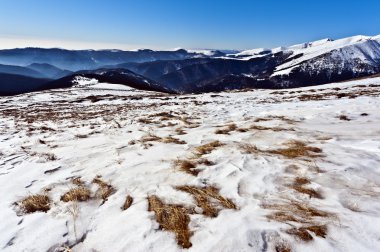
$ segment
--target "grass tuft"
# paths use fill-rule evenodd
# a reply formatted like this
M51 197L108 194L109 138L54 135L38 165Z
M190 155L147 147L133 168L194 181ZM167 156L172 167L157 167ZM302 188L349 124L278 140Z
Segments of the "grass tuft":
M80 187L73 188L71 189L63 195L61 196L61 200L65 202L76 201L86 201L90 199L91 197L91 192L88 188L83 186L78 186Z
M159 224L161 229L173 232L176 236L177 241L180 246L184 248L189 248L193 245L190 242L190 238L192 234L189 230L188 226L190 221L190 218L185 208L181 206L168 204L164 204L158 197L154 196L149 196L148 199L149 207L149 211L154 211L156 219Z
M177 134L178 135L183 135L187 134L186 131L185 132L182 128L179 128L175 129L175 131Z
M237 125L233 123L228 125L225 128L221 129L217 129L215 132L215 134L228 134L232 131L234 131L238 129Z
M168 137L163 138L162 137L161 142L166 143L173 143L183 145L181 144L186 144L186 141L181 140L170 136Z
M96 196L101 199L103 200L103 202L107 201L108 197L113 194L116 190L109 184L100 179L100 176L97 176L97 177L93 179L92 183L97 184L99 187L98 191L96 192Z
M299 239L303 241L309 241L313 240L313 236L310 234L313 233L319 237L325 238L327 234L327 229L326 225L316 225L312 226L306 226L298 228L293 228L287 231L287 233L288 233L295 236Z
M217 148L223 146L224 144L219 141L215 141L196 147L195 150L196 154L201 155L209 154L210 153Z
M307 144L301 141L294 140L287 143L288 147L283 149L273 150L268 151L269 153L274 154L281 155L288 158L309 157L320 157L320 153L323 151L320 148L308 146Z
M202 188L191 186L178 186L177 189L188 193L192 195L197 202L197 206L203 209L203 215L210 217L216 217L221 207L229 209L237 209L236 205L230 200L225 198L219 194L219 190L213 186Z
M133 202L133 199L129 194L126 198L126 199L123 205L122 210L126 210L131 206Z
M31 195L16 203L21 209L24 213L44 212L46 212L51 209L50 208L50 199L47 195L37 194L35 195Z
M176 168L177 166L180 170L192 175L197 176L199 174L199 170L196 169L196 163L192 161L186 160L176 160L175 162Z

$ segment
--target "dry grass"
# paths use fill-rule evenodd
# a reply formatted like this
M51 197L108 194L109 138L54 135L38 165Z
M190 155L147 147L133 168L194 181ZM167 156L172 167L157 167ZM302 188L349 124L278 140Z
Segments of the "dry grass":
M139 118L137 121L137 122L145 124L151 124L155 123L153 120L145 118Z
M206 159L191 160L187 159L179 159L174 162L174 163L176 167L180 170L192 175L196 176L199 174L200 170L197 169L197 166L202 164L207 166L211 166L215 164L214 163Z
M309 188L306 188L301 185L293 185L290 187L298 192L309 195L310 198L316 198L321 199L323 198L321 194L313 189Z
M333 216L331 214L321 210L319 210L307 204L302 202L291 201L285 204L264 204L263 207L267 209L271 209L277 211L267 216L267 219L291 225L293 228L286 231L289 234L293 235L299 239L305 241L309 241L313 240L313 235L312 237L311 232L320 237L325 238L327 234L327 225L320 225L320 220L328 218ZM302 184L308 182L304 179L300 179L298 182ZM300 227L295 227L295 224L301 224Z
M61 200L65 202L78 201L86 201L90 199L91 197L91 192L88 188L83 186L78 186L80 187L73 188L71 189L63 195L61 196Z
M250 144L240 144L239 147L242 151L243 153L248 154L267 153L272 154L281 155L288 158L309 157L315 158L316 157L320 157L321 155L322 150L320 148L308 146L306 143L300 141L296 141L294 140L287 143L288 148L279 149L275 150L262 150L257 147L257 146Z
M310 183L310 180L308 178L302 177L296 177L294 183L294 185L299 186L305 185Z
M144 143L148 142L157 141L161 141L162 138L154 135L152 134L148 134L150 135L145 136L140 139L140 142Z
M175 129L175 131L177 134L178 135L183 135L187 134L186 131L185 132L182 128L179 128Z
M289 247L290 246L284 243L280 243L275 246L275 251L278 252L292 252L291 248Z
M262 121L266 122L264 121L270 121L274 119L270 118L257 118L253 121L256 122L264 122Z
M177 166L180 170L192 175L197 176L199 174L199 170L196 169L196 163L192 161L188 160L176 160L175 162L176 168Z
M327 234L327 226L325 225L315 225L311 226L306 226L297 228L293 228L287 231L287 233L288 233L295 236L299 239L303 241L309 241L313 240L313 236L310 234L313 233L319 237L325 238Z
M206 166L210 166L215 165L215 163L211 161L210 161L207 159L201 158L203 159L198 159L197 162L198 164L202 164Z
M283 149L273 150L268 151L269 153L274 154L281 155L288 158L308 157L312 157L312 158L316 157L320 157L321 155L322 150L320 148L307 146L307 144L301 141L294 140L287 143L288 147Z
M291 201L287 204L262 204L263 208L275 210L275 212L267 216L268 219L284 223L289 223L293 222L302 223L313 223L315 217L322 218L326 218L332 215L322 210L319 210L305 203L295 201Z
M210 153L217 148L223 146L224 144L219 141L214 141L197 147L195 149L196 154L201 155L209 154Z
M189 248L193 245L190 242L190 238L192 234L189 230L188 226L190 221L190 218L185 208L181 206L168 204L163 203L158 197L154 196L149 196L148 199L149 207L149 211L154 211L156 219L162 229L172 232L176 235L176 238L179 245L184 248Z
M81 179L80 177L75 177L77 178L72 179L72 183L78 186L84 185L84 183Z
M186 144L186 141L181 140L170 136L168 137L162 138L160 141L160 142L165 143L173 143L183 145L181 144Z
M113 194L116 190L109 184L100 179L100 176L97 176L97 177L93 179L92 183L96 184L100 187L99 188L96 193L96 197L97 197L103 200L103 202L107 201L108 197Z
M186 144L186 142L177 138L171 137L173 136L163 137L164 138L151 134L148 135L143 137L139 140L142 144L144 144L150 142L155 142L170 143L181 144ZM135 144L135 141L134 142Z
M129 194L126 198L126 199L122 207L122 210L126 210L131 206L133 202L133 199Z
M294 131L294 129L290 129L279 127L269 127L257 125L251 125L250 128L252 130L257 130L264 131L268 130L276 132L283 131Z
M209 217L217 217L218 213L221 208L233 209L237 209L236 205L230 200L225 198L219 194L219 190L213 186L202 188L191 186L178 186L177 189L188 193L192 195L196 201L198 207L202 208L203 212L202 214Z
M46 195L41 194L37 194L35 195L31 195L16 203L21 209L24 213L28 213L41 212L46 212L51 209L50 208L50 198Z
M215 132L215 134L228 134L233 131L237 130L238 128L236 124L233 123L228 125L225 128L221 129L217 129Z

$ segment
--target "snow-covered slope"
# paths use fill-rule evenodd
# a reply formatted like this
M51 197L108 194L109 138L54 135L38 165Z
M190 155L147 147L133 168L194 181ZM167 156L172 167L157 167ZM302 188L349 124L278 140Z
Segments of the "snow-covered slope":
M378 251L380 244L380 141L379 136L380 114L380 77L307 88L214 93L198 95L168 95L148 91L108 89L108 84L101 83L22 95L0 99L0 217L0 249L5 252L32 251L190 251L300 251Z
M293 67L299 64L328 53L332 53L334 58L338 57L345 61L359 60L369 64L380 64L380 41L376 37L358 36L351 37L337 40L326 39L310 43L307 43L289 47L284 51L291 51L294 59L283 64L277 67L275 71L279 71Z

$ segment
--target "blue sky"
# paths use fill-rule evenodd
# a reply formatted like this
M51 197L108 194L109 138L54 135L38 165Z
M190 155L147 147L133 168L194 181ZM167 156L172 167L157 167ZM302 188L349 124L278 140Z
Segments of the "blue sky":
M354 35L380 35L380 0L330 0L304 1L298 0L280 1L268 0L264 1L246 0L86 0L0 0L0 47L31 46L81 48L112 48L129 49L142 47L155 49L190 48L246 49L254 48L283 46L329 37L334 39Z

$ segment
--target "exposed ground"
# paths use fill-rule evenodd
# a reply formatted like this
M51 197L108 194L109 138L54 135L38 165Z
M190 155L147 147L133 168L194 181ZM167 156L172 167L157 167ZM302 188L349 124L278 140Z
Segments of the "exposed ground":
M265 90L224 92L216 94L190 95L170 95L132 90L121 86L100 84L92 86L0 98L0 168L1 200L0 251L293 251L379 251L380 244L380 77L350 82L296 89L275 91Z

